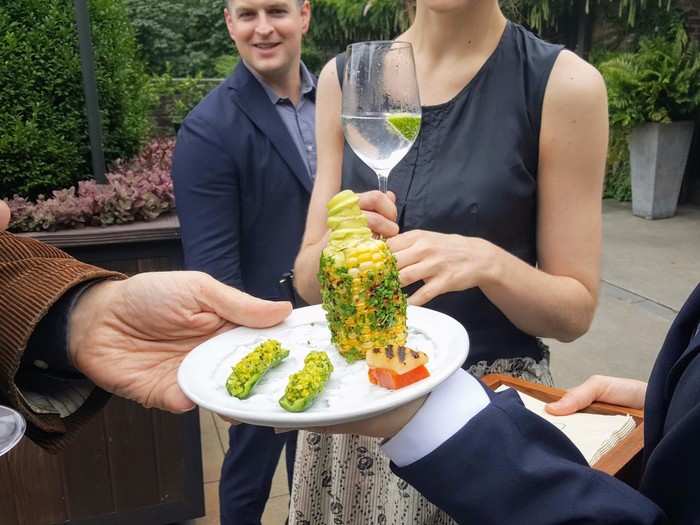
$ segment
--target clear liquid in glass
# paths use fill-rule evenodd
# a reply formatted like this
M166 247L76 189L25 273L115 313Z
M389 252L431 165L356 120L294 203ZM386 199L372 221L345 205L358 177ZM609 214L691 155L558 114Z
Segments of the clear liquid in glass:
M392 117L392 113L376 113L376 114L352 115L342 115L342 124L347 142L362 161L375 171L381 173L388 173L406 154L415 140L415 136L404 136L401 132L391 125L389 121ZM420 122L421 114L401 114L402 118L416 119Z

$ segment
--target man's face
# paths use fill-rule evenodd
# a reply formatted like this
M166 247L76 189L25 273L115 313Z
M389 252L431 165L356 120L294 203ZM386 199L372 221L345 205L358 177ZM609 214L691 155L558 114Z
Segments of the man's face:
M9 207L7 205L4 201L0 200L0 232L4 231L9 225L10 213Z
M285 75L296 63L301 54L301 46L302 36L308 31L310 18L310 6L307 0L300 8L298 0L231 0L225 14L228 31L237 48L241 58L263 78L278 78Z

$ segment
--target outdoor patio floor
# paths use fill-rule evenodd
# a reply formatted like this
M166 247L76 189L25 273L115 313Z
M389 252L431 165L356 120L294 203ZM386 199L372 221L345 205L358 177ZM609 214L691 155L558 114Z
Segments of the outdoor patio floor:
M228 424L212 413L206 410L200 409L200 425L202 433L202 448L205 503L207 512L206 517L192 521L189 525L219 525L219 499L218 490L221 466L228 446ZM289 493L285 467L284 452L274 476L270 495L262 521L263 525L284 524L289 506Z

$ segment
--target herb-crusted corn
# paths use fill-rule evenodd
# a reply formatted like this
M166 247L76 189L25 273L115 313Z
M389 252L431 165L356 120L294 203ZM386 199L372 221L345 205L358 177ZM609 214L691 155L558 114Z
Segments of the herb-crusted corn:
M251 395L254 387L262 378L267 371L277 366L289 355L289 351L283 348L280 342L273 339L265 341L258 345L240 361L234 367L226 382L226 388L229 394L240 399L246 399Z
M280 406L286 410L292 412L301 412L308 409L323 389L329 378L334 368L325 352L313 351L306 356L303 369L291 375L283 397L279 401Z
M390 344L403 346L406 341L406 298L400 287L398 271L395 258L384 241L373 238L365 217L359 207L357 195L347 189L333 197L328 204L328 225L331 230L330 241L321 256L319 274L323 303L333 342L349 363L363 358L371 348L383 348Z

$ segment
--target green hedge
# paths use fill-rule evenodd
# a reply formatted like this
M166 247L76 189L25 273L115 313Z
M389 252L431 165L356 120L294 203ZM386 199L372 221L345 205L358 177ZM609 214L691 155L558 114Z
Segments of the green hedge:
M0 5L0 142L0 198L18 194L32 198L58 188L63 188L90 176L91 170L78 41L73 0L13 0ZM89 4L93 29L92 33L103 130L106 162L133 155L143 142L148 131L148 93L144 88L147 78L137 57L135 40L122 0L91 0Z

